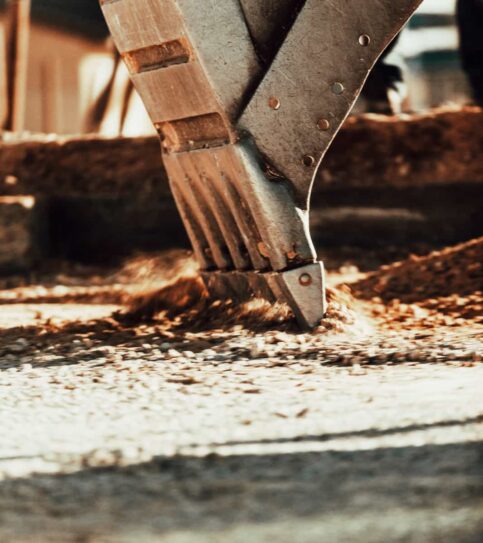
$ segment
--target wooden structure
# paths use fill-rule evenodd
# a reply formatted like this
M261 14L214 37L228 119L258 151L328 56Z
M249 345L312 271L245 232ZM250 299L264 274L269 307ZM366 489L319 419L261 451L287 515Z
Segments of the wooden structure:
M20 131L24 130L29 51L30 16L31 0L9 0L6 21L6 112L3 127L7 130Z

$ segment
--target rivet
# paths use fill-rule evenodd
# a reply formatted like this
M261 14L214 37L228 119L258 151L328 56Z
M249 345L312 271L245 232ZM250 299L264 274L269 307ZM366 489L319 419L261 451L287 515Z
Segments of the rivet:
M303 163L306 167L310 167L314 165L315 163L315 157L307 154L303 156Z
M366 47L370 45L371 41L371 39L369 35L365 34L361 34L359 37L359 43L362 47Z
M313 280L311 275L307 273L303 273L299 278L299 281L300 285L306 287L311 285Z
M266 258L269 258L270 254L269 253L268 248L264 242L260 242L259 244L258 242L258 250L261 255Z
M279 99L273 96L269 98L268 103L269 107L274 110L278 110L281 106L281 103Z
M331 88L333 93L337 95L339 95L343 94L345 89L343 84L339 82L334 82L336 83L333 83Z
M326 131L330 129L330 122L326 119L322 118L317 122L317 126L319 130L324 131Z

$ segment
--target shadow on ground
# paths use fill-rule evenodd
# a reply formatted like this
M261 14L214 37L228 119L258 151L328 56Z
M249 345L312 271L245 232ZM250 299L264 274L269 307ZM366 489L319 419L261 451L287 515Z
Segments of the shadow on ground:
M257 455L157 458L140 465L99 469L87 469L68 475L34 476L27 479L7 480L0 483L0 539L7 541L39 541L48 536L51 541L83 541L252 542L273 540L279 542L356 542L479 543L483 532L483 442L461 444L435 445L341 452L337 451L268 455Z

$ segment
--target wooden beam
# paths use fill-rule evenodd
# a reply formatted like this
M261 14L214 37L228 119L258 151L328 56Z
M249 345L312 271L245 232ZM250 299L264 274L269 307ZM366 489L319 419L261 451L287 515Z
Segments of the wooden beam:
M8 106L4 126L5 130L20 131L24 129L27 80L28 70L30 19L31 0L9 0L6 17L7 39L7 86Z
M6 49L5 36L4 29L0 24L0 126L4 126L5 124L8 108L8 97L7 74Z

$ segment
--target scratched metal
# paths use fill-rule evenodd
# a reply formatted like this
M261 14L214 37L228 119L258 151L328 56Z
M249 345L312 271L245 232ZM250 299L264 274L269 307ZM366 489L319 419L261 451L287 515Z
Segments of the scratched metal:
M132 52L180 38L186 38L192 46L194 56L188 66L200 66L197 71L203 71L205 77L184 77L177 82L173 80L171 89L168 74L187 71L178 66L177 70L163 69L135 76L134 82L144 101L148 103L153 122L160 122L160 118L152 117L161 110L155 105L156 97L168 93L184 92L184 100L188 105L172 108L185 114L190 101L183 86L189 83L189 89L193 96L192 100L197 103L205 99L212 102L216 99L229 118L235 118L239 111L247 91L263 74L238 0L224 0L220 2L193 0L118 0L113 2L104 0L100 4L117 48L121 53ZM212 95L207 98L206 86ZM163 109L162 118L167 118Z
M307 0L269 70L240 119L239 125L251 133L260 151L267 156L273 166L292 182L301 205L308 206L311 188L316 171L327 149L352 108L371 69L383 51L423 0ZM327 130L319 130L318 123L323 118L331 124ZM270 100L275 97L281 106L277 109L270 108Z
M130 65L133 80L163 140L163 157L171 187L208 288L214 296L244 299L254 296L289 304L302 327L315 327L326 311L323 264L319 263L310 237L308 210L309 193L317 165L352 106L372 65L418 4L418 0L365 0L363 10L359 0L232 0L202 2L196 0L101 0L102 7L118 49ZM179 55L173 63L163 61L174 51Z

